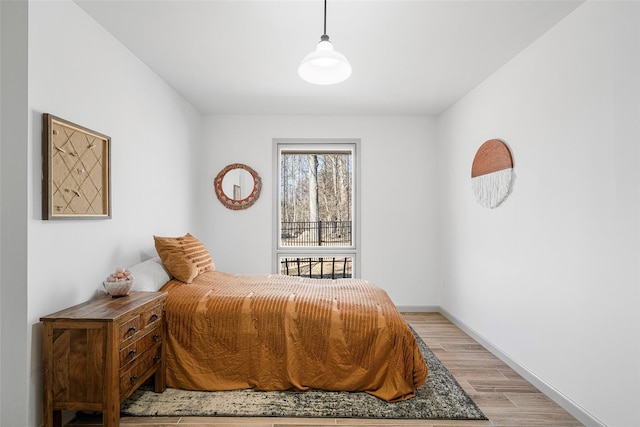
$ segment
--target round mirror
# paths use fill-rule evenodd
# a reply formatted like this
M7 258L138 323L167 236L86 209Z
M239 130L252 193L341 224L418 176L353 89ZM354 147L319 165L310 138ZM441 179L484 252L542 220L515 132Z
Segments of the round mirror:
M240 210L245 209L253 205L260 195L261 187L261 180L257 173L251 168L243 164L235 163L227 166L221 170L214 180L214 187L216 195L222 204L226 207L233 210Z

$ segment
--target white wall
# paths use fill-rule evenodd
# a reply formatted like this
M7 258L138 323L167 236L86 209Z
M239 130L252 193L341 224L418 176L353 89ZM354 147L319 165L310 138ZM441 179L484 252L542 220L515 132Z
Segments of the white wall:
M442 304L445 310L557 393L585 411L589 422L623 427L640 425L640 323L639 312L640 178L639 174L640 106L640 2L587 2L483 83L440 118L441 212L444 287ZM484 140L500 137L512 148L516 177L511 196L499 208L492 210L478 206L470 190L470 168L475 152Z
M202 213L196 233L209 249L219 270L237 273L266 273L272 271L273 236L273 138L361 138L361 208L362 212L361 247L361 276L383 287L397 304L403 306L433 306L439 304L436 235L435 119L420 117L243 116L211 116L206 119L204 141L198 152L201 156L199 184L198 212ZM243 211L231 211L222 206L216 198L213 189L213 179L225 165L238 162L246 164L257 171L263 182L262 196L252 207Z
M27 388L28 364L26 354L28 343L26 328L27 218L27 180L26 167L28 159L27 139L26 135L28 123L27 100L27 1L2 2L0 4L1 15L0 40L1 73L0 88L2 95L0 99L0 205L2 213L0 220L0 334L0 373L0 426L23 426L30 407L27 401ZM15 396L11 400L6 396Z
M2 7L0 4L0 99L2 99L2 33ZM0 402L2 402L2 343L2 318L0 315ZM0 236L2 236L2 199L1 195L2 181L2 176L0 173ZM0 273L0 307L2 307L2 277ZM2 136L0 132L0 164L2 164ZM2 129L2 123L3 119L2 112L2 104L0 101L0 129ZM0 245L0 268L2 265L2 245ZM0 421L2 418L2 405L0 405Z
M23 338L17 342L22 362L27 364L27 372L18 368L15 388L28 390L25 397L26 419L23 407L3 407L3 425L38 426L42 420L41 335L39 317L92 297L105 277L116 267L126 266L155 255L153 234L175 235L186 232L194 218L194 150L202 135L202 116L70 0L46 2L28 2L28 108L22 109L26 125L19 141L26 153L26 160L17 166L17 183L24 179L27 188L9 186L9 191L26 193L25 206L8 219L3 208L3 222L12 222L19 234L18 243L28 248L24 258L28 268L11 285L21 298L3 305L2 317L16 315L12 326ZM41 143L42 115L45 111L112 137L112 220L41 221ZM3 364L2 377L12 375ZM3 346L12 346L3 333ZM3 187L3 207L6 200Z

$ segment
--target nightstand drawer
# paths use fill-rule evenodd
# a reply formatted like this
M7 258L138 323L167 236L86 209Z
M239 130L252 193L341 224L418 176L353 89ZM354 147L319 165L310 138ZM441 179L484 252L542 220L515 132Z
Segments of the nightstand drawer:
M145 351L162 341L163 337L162 335L163 331L161 323L157 323L153 329L152 329L138 340L121 349L119 353L119 366L122 368L139 358Z
M127 320L120 324L119 329L119 340L121 343L131 339L137 334L141 331L141 320L139 315L136 315L131 318Z
M164 309L164 304L159 304L141 314L141 327L144 329L151 325L159 323L162 318L163 313Z
M127 396L131 390L138 387L148 378L147 374L161 364L162 360L162 346L157 346L156 348L146 352L134 363L120 377L120 396Z

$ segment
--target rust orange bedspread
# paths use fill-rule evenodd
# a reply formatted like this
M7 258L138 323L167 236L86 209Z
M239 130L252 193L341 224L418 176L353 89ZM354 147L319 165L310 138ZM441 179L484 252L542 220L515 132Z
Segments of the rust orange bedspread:
M189 284L173 280L163 286L169 293L166 306L167 333L167 382L169 387L196 390L227 390L249 388L264 390L309 389L364 391L387 401L404 400L415 396L415 388L426 381L427 368L414 336L385 291L365 281L356 279L325 280L276 275L239 276L217 271L208 271Z

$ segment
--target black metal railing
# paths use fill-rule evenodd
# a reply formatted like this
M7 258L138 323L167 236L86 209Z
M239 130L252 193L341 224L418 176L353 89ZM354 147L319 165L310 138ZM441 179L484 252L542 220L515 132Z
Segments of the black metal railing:
M352 246L352 221L297 221L295 222L281 222L281 241L282 246Z
M285 258L281 259L281 274L295 276L300 276L314 278L327 278L331 279L344 278L352 278L352 258L348 257L324 257L310 258Z

